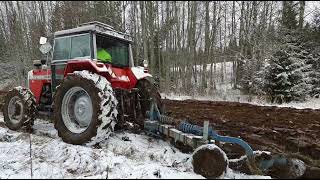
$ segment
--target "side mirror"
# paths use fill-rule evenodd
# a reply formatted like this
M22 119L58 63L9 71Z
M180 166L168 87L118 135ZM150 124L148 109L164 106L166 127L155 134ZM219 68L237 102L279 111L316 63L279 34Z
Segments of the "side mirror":
M47 38L45 37L40 37L40 42L39 40L40 45L46 44L47 42Z
M41 45L39 49L43 54L47 54L52 48L52 47L49 42L45 42L47 43Z

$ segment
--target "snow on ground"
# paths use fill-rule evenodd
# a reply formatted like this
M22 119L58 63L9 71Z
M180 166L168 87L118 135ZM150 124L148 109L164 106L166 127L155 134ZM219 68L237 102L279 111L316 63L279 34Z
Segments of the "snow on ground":
M271 106L284 107L288 107L298 109L320 109L320 98L310 98L310 99L304 102L294 102L279 104L268 103L261 101L254 101L250 103L250 104L266 106Z
M284 107L288 107L298 109L320 109L320 98L312 98L304 102L293 102L280 104L270 103L265 102L264 100L253 98L249 101L248 102L249 96L239 95L234 94L234 95L231 94L223 98L218 96L210 97L212 96L187 96L183 95L167 94L161 93L161 95L163 99L177 100L186 100L191 99L189 100L209 101L225 101L234 102L247 103L260 106L271 106Z
M185 154L173 147L167 142L146 136L123 132L117 132L106 141L104 143L100 149L86 146L73 145L64 143L57 135L52 123L37 119L34 126L35 134L31 135L25 133L17 132L12 131L5 127L0 127L0 178L31 178L30 143L30 136L32 143L32 149L31 153L33 178L140 178L160 178L191 179L195 178L202 179L205 177L193 173L190 158L191 154ZM260 178L269 179L269 176L252 176L234 172L229 168L226 173L222 178L228 179L241 178L251 179ZM128 136L130 141L122 141L123 136ZM0 121L4 120L0 114Z

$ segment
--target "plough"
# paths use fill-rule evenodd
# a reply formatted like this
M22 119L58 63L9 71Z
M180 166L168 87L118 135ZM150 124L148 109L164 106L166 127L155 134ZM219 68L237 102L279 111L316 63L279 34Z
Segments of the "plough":
M208 178L214 178L219 177L225 173L230 161L220 157L227 157L223 150L214 144L219 144L218 142L237 144L242 147L245 151L246 166L248 167L251 174L260 175L268 175L272 168L277 167L283 167L288 165L291 160L282 155L271 156L266 154L263 156L255 157L257 156L249 144L240 138L225 136L220 135L210 127L208 121L204 121L204 126L202 127L188 123L185 121L181 121L161 114L155 102L152 102L150 110L146 112L148 118L144 123L144 128L147 134L159 137L166 137L190 147L195 150L192 156L194 161L202 159L208 160L212 163L220 164L225 164L223 169L212 166L212 168L208 167L208 165L201 165L201 164L192 162L195 173L200 174ZM214 153L210 153L208 152L219 149ZM202 149L202 151L198 150Z

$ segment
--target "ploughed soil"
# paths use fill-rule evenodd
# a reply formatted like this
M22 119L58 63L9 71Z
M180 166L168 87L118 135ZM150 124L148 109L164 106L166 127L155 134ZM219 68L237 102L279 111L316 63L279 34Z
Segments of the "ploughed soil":
M313 166L320 167L320 110L306 109L299 109L269 106L258 106L244 103L230 102L216 102L191 100L179 101L164 99L164 106L166 114L172 117L202 126L204 121L209 120L212 128L220 135L239 137L248 142L254 150L258 150L269 151L273 153L283 153L303 158L309 164ZM239 151L240 154L241 148L233 148L233 151Z

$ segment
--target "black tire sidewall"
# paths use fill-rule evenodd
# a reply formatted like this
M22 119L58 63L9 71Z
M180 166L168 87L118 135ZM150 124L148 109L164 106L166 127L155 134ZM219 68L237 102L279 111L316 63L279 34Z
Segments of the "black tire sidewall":
M59 135L65 142L73 144L83 144L91 140L92 137L96 136L97 132L97 128L101 123L99 120L99 116L101 113L100 107L101 102L101 98L99 96L99 89L95 86L94 82L90 80L77 75L72 74L66 77L66 78L57 89L54 100L54 111L55 127L58 131ZM65 125L63 121L61 113L62 101L64 96L69 89L77 86L83 88L88 94L90 96L93 108L93 113L91 121L89 126L84 132L80 133L74 133L69 130Z
M28 119L26 115L27 111L28 113L27 109L26 100L25 102L24 98L17 89L12 89L7 95L5 99L4 105L3 108L4 121L7 127L12 130L18 130L22 128L24 124L24 122ZM19 97L23 105L23 109L21 121L20 121L17 123L16 124L11 122L11 121L8 114L8 108L10 100L15 96Z

